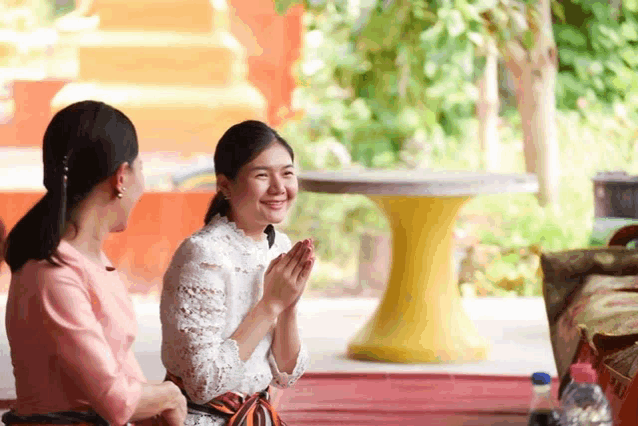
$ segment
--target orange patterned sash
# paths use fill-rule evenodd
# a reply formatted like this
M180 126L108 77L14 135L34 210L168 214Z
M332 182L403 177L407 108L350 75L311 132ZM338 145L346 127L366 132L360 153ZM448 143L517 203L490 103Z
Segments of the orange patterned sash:
M213 399L205 404L201 405L193 403L188 397L181 379L167 371L166 380L170 380L180 388L187 399L189 408L199 413L205 413L220 416L227 419L227 426L286 426L286 424L278 415L270 403L269 398L268 388L249 397L244 396L234 392L228 392Z

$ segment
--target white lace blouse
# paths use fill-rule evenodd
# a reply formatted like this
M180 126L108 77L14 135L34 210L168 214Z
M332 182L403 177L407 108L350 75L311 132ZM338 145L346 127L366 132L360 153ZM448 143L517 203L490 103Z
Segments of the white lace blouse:
M177 250L164 277L160 306L162 329L162 362L167 370L182 379L186 390L193 402L202 404L228 391L233 391L251 395L271 385L283 388L293 385L308 367L309 359L306 347L302 344L293 373L289 375L279 371L271 351L273 332L269 332L259 343L249 359L244 362L240 361L237 343L230 338L250 310L262 298L264 273L272 259L291 248L290 238L276 230L274 245L270 249L266 238L258 242L250 238L225 217L217 215L203 228L184 241ZM222 418L208 415L188 414L185 425L216 426L226 424Z

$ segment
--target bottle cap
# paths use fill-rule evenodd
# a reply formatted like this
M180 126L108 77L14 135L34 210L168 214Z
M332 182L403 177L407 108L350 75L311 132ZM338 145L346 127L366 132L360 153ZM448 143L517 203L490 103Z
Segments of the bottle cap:
M570 375L572 379L576 382L585 383L597 383L597 373L595 369L591 365L587 363L578 363L570 366Z
M536 385L546 385L550 384L551 380L550 376L548 373L542 372L536 372L532 374L531 379L533 384Z

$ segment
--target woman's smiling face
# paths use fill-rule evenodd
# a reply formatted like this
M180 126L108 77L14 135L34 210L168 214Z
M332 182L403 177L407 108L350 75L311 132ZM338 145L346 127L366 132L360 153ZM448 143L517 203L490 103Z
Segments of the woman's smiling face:
M227 186L227 194L230 205L230 218L242 228L249 230L256 227L261 227L282 222L295 199L298 191L298 183L295 168L291 157L286 148L279 143L274 142L253 160L245 165L240 169L235 181L226 180L222 186Z

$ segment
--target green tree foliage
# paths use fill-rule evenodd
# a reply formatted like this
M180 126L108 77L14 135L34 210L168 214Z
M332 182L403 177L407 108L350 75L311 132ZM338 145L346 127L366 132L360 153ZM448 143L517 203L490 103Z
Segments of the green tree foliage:
M437 8L423 0L403 0L379 2L375 0L362 0L358 7L352 7L353 1L336 0L305 4L314 12L307 15L308 54L299 73L300 85L307 87L308 125L313 139L332 137L347 147L354 161L369 167L381 168L395 166L406 141L416 137L427 138L440 127L448 134L461 134L460 119L473 115L473 104L477 94L474 82L482 67L475 48L481 37L480 7L475 7L464 1L443 1ZM288 6L290 2L282 1L277 5Z
M607 3L584 0L573 0L563 3L565 21L556 20L554 24L554 32L559 51L559 72L557 90L558 107L573 109L579 97L584 96L592 100L597 99L608 104L618 101L627 102L635 108L638 107L638 33L638 0L622 0L616 7Z
M49 0L0 0L0 29L6 29L22 31L29 31L49 25L52 18L53 3Z
M321 78L311 73L302 77L305 85L321 90L333 83L346 94L335 100L334 92L326 93L326 99L315 99L340 117L336 125L319 119L315 121L349 148L355 158L370 166L383 166L396 159L403 142L415 134L427 134L440 125L447 135L458 135L464 119L472 114L476 95L475 80L482 73L481 48L486 37L494 37L502 51L511 40L529 49L534 41L534 9L529 7L535 0L275 0L280 13L295 3L302 3L309 12L307 30L320 32L325 41L336 43L333 47L320 48ZM553 1L554 32L559 54L557 100L559 108L575 109L580 96L605 103L624 102L634 109L638 108L638 0L618 0L617 4L586 0L572 0L565 2ZM341 107L331 108L336 100ZM322 114L316 109L314 119Z

